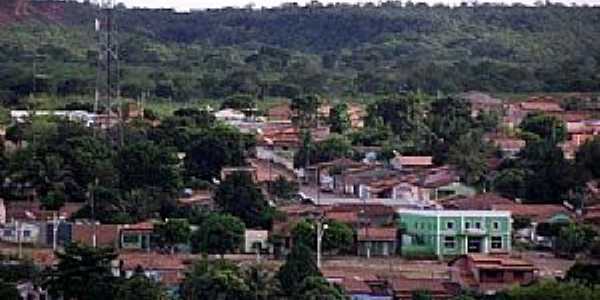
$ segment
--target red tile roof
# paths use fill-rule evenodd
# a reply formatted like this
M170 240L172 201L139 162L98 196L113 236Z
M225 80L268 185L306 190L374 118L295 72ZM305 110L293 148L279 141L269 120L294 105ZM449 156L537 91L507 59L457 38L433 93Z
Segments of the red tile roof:
M498 147L503 150L519 150L525 147L526 145L526 141L522 139L517 138L503 137L495 137L497 138L492 138L491 141Z
M14 219L21 220L26 219L43 221L53 219L55 212L58 217L68 219L76 212L80 210L85 204L83 203L77 203L69 202L67 203L57 211L43 210L39 201L5 201L6 211L6 219L9 220Z
M480 194L470 197L463 198L463 197L447 199L441 203L445 209L464 210L492 210L494 205L513 205L515 202L509 199L493 193L486 193L484 194Z
M367 217L393 217L395 210L391 207L381 204L374 203L361 204L345 203L332 205L329 209L330 212L354 212L358 214L363 214Z
M398 232L397 228L392 227L388 228L376 228L371 227L367 228L362 228L358 230L357 235L357 241L396 241Z
M98 224L95 226L96 230L96 241L98 246L107 247L117 247L119 242L119 225ZM80 243L90 246L94 245L93 244L93 238L94 226L91 224L74 224L72 228L72 241Z
M292 111L289 104L282 104L270 108L267 113L268 116L270 120L291 120L292 116Z
M489 269L516 270L529 270L533 271L536 267L531 263L526 261L518 258L514 258L507 256L492 256L476 254L472 254L467 256L473 263L476 268L481 269Z
M448 299L454 296L460 289L455 284L443 279L433 279L429 278L421 279L415 279L403 277L396 277L389 280L390 284L395 296L395 299L412 299L412 293L415 291L428 291L431 295L433 299Z
M433 165L433 157L431 156L401 156L394 157L393 162L399 164L403 166L429 166Z
M32 251L31 256L32 261L37 265L40 266L46 267L50 267L54 265L58 262L57 258L53 251L50 249L37 249Z
M141 223L133 224L126 224L121 226L121 230L124 231L153 231L154 227L154 223L150 222L139 222Z
M520 103L520 107L525 110L537 111L550 112L558 112L563 111L563 110L558 103L549 101L543 100L532 99L531 101L523 102Z
M359 271L353 270L333 268L330 267L320 270L323 275L329 282L338 284L343 287L346 292L350 294L370 294L374 292L369 285L369 283L383 281L376 275L364 270Z
M525 204L513 203L511 204L496 204L492 206L492 210L505 211L510 211L513 216L518 216L531 218L534 222L542 222L546 221L554 216L558 214L564 214L570 216L573 214L565 207L561 205L543 204Z
M343 223L352 225L353 224L357 224L359 221L358 213L356 212L331 211L328 211L325 213L325 217L330 220L334 220Z
M167 255L155 253L123 253L117 258L123 262L122 268L125 270L135 270L139 265L145 270L185 270L186 266L187 256L181 255Z

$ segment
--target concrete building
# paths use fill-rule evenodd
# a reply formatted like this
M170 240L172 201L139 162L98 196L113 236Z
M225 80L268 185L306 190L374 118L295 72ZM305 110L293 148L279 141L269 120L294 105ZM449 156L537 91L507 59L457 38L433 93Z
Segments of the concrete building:
M269 234L267 230L254 230L246 229L244 236L244 243L243 247L244 253L256 253L257 247L261 252L268 251L270 247L268 240Z
M3 242L14 243L19 243L36 245L40 243L39 239L41 230L41 226L38 222L32 221L33 222L25 221L13 221L6 224L2 228L2 233L0 238Z
M433 210L398 210L400 228L402 232L401 251L403 255L414 254L431 254L439 257L452 256L475 253L508 253L511 249L511 242L512 220L510 212L506 211Z

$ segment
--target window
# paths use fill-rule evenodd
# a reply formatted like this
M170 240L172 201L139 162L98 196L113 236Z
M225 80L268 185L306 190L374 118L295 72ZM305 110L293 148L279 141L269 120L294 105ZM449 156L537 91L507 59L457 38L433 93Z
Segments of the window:
M123 235L123 243L127 244L138 243L140 242L139 237L138 235Z
M491 248L494 249L502 249L502 237L500 236L494 236L492 237L491 238Z
M444 247L448 249L454 249L456 246L456 242L455 237L451 236L447 236L445 237L444 238Z
M492 225L494 230L498 230L500 229L500 225L499 222L495 221Z
M481 222L476 222L475 225L476 230L477 229L481 229Z
M453 229L454 229L454 222L447 222L447 224L446 228L450 230Z
M465 222L465 229L470 229L471 225L470 222Z
M31 233L32 232L28 230L24 230L26 231L23 231L23 236L26 237L30 237Z

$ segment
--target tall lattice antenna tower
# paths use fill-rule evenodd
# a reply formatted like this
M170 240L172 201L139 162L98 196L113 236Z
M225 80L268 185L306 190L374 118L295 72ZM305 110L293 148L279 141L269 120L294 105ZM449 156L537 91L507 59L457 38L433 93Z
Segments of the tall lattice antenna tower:
M95 28L98 46L97 75L95 97L95 111L99 113L101 106L105 108L107 117L108 127L110 127L115 117L113 110L113 105L117 103L118 111L117 118L121 120L120 107L120 89L119 66L119 49L117 35L117 29L114 14L114 0L102 0L100 3L100 9L98 17L95 21Z

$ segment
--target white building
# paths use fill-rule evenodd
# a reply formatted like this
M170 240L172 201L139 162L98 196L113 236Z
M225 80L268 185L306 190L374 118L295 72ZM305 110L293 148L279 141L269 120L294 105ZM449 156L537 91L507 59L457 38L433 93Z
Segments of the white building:
M0 240L5 242L12 243L37 244L39 241L40 233L41 231L40 224L32 222L11 221L13 222L5 224L1 229Z
M256 253L257 247L260 247L261 252L269 249L268 238L268 231L264 230L251 230L249 229L245 231L244 238L244 253Z
M6 207L3 199L0 199L0 225L5 224L6 222Z

